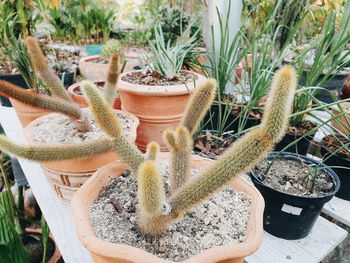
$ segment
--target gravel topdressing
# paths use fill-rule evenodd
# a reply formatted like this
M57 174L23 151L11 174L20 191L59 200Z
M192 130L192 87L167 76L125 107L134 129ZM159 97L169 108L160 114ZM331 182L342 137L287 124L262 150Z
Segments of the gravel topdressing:
M215 246L228 245L245 241L247 223L250 213L251 198L244 193L236 192L231 188L226 187L220 192L216 194L209 200L203 203L184 215L184 219L170 225L166 233L160 236L147 237L143 235L138 231L137 222L137 215L135 209L137 202L137 185L136 176L124 171L122 176L110 180L109 184L101 191L98 199L94 201L90 208L89 212L92 225L95 233L100 239L111 242L133 246L147 251L157 256L168 260L181 261L199 253L204 250ZM168 168L166 163L162 163L161 166L165 180L166 191L168 192L167 173ZM194 168L191 175L197 175L202 169Z
M108 137L103 133L95 122L90 112L88 112L88 117L92 126L93 127L91 131L84 133L77 131L75 125L67 116L60 114L53 114L48 117L45 122L41 122L32 127L31 132L34 139L34 143L39 144L64 144L77 143L86 141L103 139ZM134 120L132 120L121 114L117 113L116 115L120 122L123 128L126 137L129 138L131 137L131 128L134 124Z

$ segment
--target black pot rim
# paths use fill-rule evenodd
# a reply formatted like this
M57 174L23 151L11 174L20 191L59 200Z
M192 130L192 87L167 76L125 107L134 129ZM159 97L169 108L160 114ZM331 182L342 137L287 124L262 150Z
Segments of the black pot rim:
M328 149L323 142L322 140L321 143L321 153L323 149L326 153L324 154L323 152L322 155L323 157L324 155L330 153L331 155L332 153L334 157L336 157L346 162L350 162L350 159L342 156L343 155L341 155L337 153L333 154L333 152L329 151Z
M306 200L304 199L310 200L323 199L331 197L335 195L338 191L340 187L340 180L336 173L333 170L323 163L310 158L304 155L300 155L290 152L270 152L267 158L268 160L273 158L274 156L278 154L285 159L290 160L298 160L302 159L304 161L309 164L311 163L321 165L319 166L324 167L326 168L322 170L332 179L334 186L335 186L333 191L321 196L302 196L291 194L277 190L271 187L264 184L255 174L254 167L250 172L250 176L254 177L254 180L259 184L277 193L291 197L295 197L296 198Z

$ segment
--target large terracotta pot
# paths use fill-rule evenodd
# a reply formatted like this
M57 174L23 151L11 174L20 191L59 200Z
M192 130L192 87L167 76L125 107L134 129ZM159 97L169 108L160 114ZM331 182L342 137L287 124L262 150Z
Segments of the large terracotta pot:
M56 243L55 244L55 250L53 254L49 260L48 259L47 263L56 263L60 260L61 256L61 255ZM27 228L25 230L27 233L42 234L42 230L41 229ZM55 242L53 237L51 233L50 232L49 236L52 241Z
M109 66L109 64L96 63L92 62L101 59L100 55L94 55L96 56L92 56L82 57L79 62L79 67L80 73L88 79L92 81L105 81L107 77ZM134 66L136 66L139 64L138 59L136 56L125 56L126 61L127 61L123 72L127 72L132 70Z
M91 156L68 160L39 162L41 163L44 173L53 189L59 198L65 203L69 204L74 193L97 169L109 163L120 159L119 155L113 150L112 151ZM48 116L44 116L35 120L25 127L24 134L27 140L31 145L34 141L31 132L32 127L41 122L45 121L49 115ZM139 124L139 120L133 115L124 111L116 110L116 112L123 114L134 121L130 131L132 135L130 141L135 143L136 135L136 129Z
M10 98L11 103L16 112L18 118L23 128L24 127L25 127L31 122L38 118L51 113L53 112L43 109L37 108L32 106ZM31 90L26 90L26 92L31 93L35 93Z
M98 170L76 193L73 198L71 206L74 218L77 233L81 242L89 251L95 263L169 263L174 261L165 260L141 249L126 245L115 243L106 242L96 237L90 223L89 210L91 203L98 198L100 192L108 183L110 179L117 177L127 168L122 162L118 161L107 165ZM251 184L241 177L238 176L228 184L237 191L248 193L252 200L251 205L251 212L247 227L246 241L241 243L224 246L214 247L204 251L182 262L191 263L237 263L242 262L245 257L254 253L258 248L262 240L263 234L263 219L264 201L258 190ZM207 167L212 164L211 160L193 156L191 167Z
M192 72L191 73L198 77L196 81L172 86L153 86L132 84L121 79L128 73L124 73L120 75L117 85L117 89L120 96L123 110L130 112L139 118L140 122L139 128L138 126L136 143L141 150L145 150L147 145L151 141L155 141L159 143L161 151L167 151L167 148L162 139L162 134L165 129L175 129L178 125L183 114L190 95L194 88L204 82L206 78L199 74Z
M72 85L68 88L68 92L71 97L72 97L73 101L77 103L82 107L88 107L88 103L87 102L83 96L79 94L80 90L80 87L82 82L79 82ZM113 108L116 109L121 109L121 101L119 97L117 97L116 99L115 97ZM93 82L98 86L103 87L105 83L104 81L101 81L97 82Z

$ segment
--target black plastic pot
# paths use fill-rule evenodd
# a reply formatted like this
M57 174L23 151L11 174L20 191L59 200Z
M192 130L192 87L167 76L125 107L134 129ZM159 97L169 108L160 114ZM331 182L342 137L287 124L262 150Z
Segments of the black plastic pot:
M332 167L335 166L340 166L345 168L332 168L332 169L338 176L340 180L341 185L339 191L334 195L339 198L350 201L350 169L346 169L346 168L350 168L350 159L345 158L338 154L334 154L331 156L332 153L327 149L323 146L321 149L321 153L325 158L326 159L322 162L325 164Z
M218 130L220 123L220 119L219 115L220 109L220 105L216 103L213 103L210 109L204 118L204 122L205 124L203 129L212 130ZM225 131L233 131L237 132L239 127L239 124L243 122L243 118L241 117L236 118L238 116L231 113L227 118L223 126L225 129ZM262 120L255 118L251 117L247 117L245 125L241 128L244 130L260 124ZM230 107L230 106L222 104L221 107L221 116L224 116L225 112L225 107Z
M298 155L291 153L281 153L280 158L288 160L294 160L300 162L301 158L306 164L312 164L319 165L324 168L324 172L331 178L334 184L334 188L333 191L322 197L305 197L297 196L281 192L264 185L262 181L258 178L254 168L250 173L253 183L261 193L265 200L264 221L264 230L277 237L292 240L299 239L307 236L311 230L325 203L332 199L332 198L339 189L340 185L339 179L332 169L328 168L323 164L316 161L305 156ZM277 152L271 152L267 159L270 160L274 158Z
M28 89L28 87L22 75L23 74L0 74L0 80L5 80L24 89ZM63 78L63 83L65 87L66 88L67 88L73 84L75 79L75 72L71 72L67 73L59 74L58 77L62 80ZM0 102L2 106L11 107L13 107L12 106L11 102L7 98L0 96Z
M302 135L289 134L285 134L285 135L281 140L275 147L275 151L280 151L286 147L286 146L295 141L299 139L300 139L299 141L286 149L284 152L290 152L305 155L309 152L308 151L310 145L310 141L312 141L315 134L315 133L301 139Z
M337 73L339 74L329 76L332 78L322 87L327 90L319 90L316 96L317 99L326 103L331 103L335 101L329 93L330 92L339 94L339 93L343 87L346 78L350 73ZM305 70L302 74L300 82L301 85L305 85L306 79L306 74ZM319 78L320 81L326 75L322 74L321 74Z

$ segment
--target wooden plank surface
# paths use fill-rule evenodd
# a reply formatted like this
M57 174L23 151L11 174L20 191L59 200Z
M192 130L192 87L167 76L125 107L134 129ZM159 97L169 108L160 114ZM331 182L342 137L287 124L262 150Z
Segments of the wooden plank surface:
M277 238L265 232L263 242L258 251L254 254L246 258L246 262L251 263L318 263L334 249L339 244L345 239L348 233L343 229L327 220L319 216L312 231L306 238L298 240L293 240L293 241ZM286 227L288 227L288 222L286 222Z
M325 204L324 208L323 208L322 212L328 215L342 223L346 225L350 226L350 201L345 200L335 197L332 200Z
M88 252L80 243L78 239L74 228L72 215L69 206L63 204L56 196L46 179L39 164L23 160L19 161L33 192L42 211L53 235L62 255L62 256L66 263L88 263L93 262ZM18 143L25 143L25 139L23 135L22 128L14 111L12 108L2 107L0 105L0 121L8 137L12 140Z

